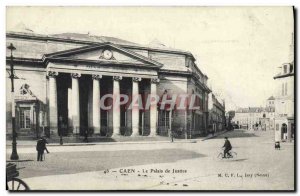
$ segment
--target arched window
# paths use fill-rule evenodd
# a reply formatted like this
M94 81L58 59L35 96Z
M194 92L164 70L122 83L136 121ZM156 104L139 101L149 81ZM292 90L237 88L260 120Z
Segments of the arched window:
M281 127L282 134L283 133L287 133L287 126L284 122Z

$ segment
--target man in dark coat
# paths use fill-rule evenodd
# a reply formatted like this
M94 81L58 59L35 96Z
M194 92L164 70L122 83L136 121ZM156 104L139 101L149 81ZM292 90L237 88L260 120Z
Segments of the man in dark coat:
M45 149L48 154L49 152L47 148L46 149L46 144L48 144L47 140L43 137L41 138L37 141L36 149L38 153L37 156L37 161L43 161L43 156Z
M226 158L226 154L229 155L227 157L230 157L231 155L229 152L232 148L231 144L227 137L225 137L225 142L223 146L224 150L224 153L223 158Z

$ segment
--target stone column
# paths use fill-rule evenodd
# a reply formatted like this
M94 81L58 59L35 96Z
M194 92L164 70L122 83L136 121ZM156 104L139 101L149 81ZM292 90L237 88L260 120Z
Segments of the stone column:
M151 104L150 109L150 135L148 136L155 136L157 133L157 104ZM159 81L159 79L157 78L152 78L151 81L151 85L150 90L151 96L152 98L157 95L157 85Z
M70 88L68 88L68 124L69 130L68 130L70 134L70 130L74 129L73 128L72 125L73 127L72 118L72 89Z
M122 76L114 76L113 79L113 132L112 137L117 136L115 135L120 135L120 115L121 114L120 111L120 80L122 80Z
M80 106L79 89L79 79L81 76L81 74L79 73L73 73L71 74L72 80L72 115L73 129L73 133L79 134L80 132Z
M58 72L52 71L48 71L47 74L49 78L49 108L50 130L50 134L58 135L58 118L57 101L57 88L56 77L58 74Z
M141 104L139 102L138 96L139 96L139 87L138 82L140 82L142 78L134 77L132 79L132 100L137 100L138 102L136 103L132 103L132 136L138 136L139 134L139 105L137 104Z
M100 101L100 79L103 77L100 75L92 75L93 81L93 97L92 118L94 133L98 134L99 133L100 135L101 122L101 118Z

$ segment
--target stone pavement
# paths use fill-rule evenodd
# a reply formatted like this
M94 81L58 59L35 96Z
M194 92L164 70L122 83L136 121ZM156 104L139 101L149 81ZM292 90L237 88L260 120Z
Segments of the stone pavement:
M292 143L282 143L282 150L274 150L273 135L273 131L262 132L234 131L225 133L213 139L201 141L194 143L159 143L159 145L152 143L124 145L125 144L113 145L71 146L49 146L51 153L45 162L33 162L40 165L31 168L31 171L41 172L51 167L57 170L50 174L42 176L29 177L22 179L34 190L133 190L210 190L254 190L258 189L263 190L292 190L294 185L294 147ZM239 155L234 159L219 160L217 156L224 141L223 136L228 136L233 146L233 150ZM78 166L79 170L75 167L67 172L65 168L54 167L60 160L68 161L71 166ZM19 148L20 155L35 156L29 148ZM107 156L102 156L98 159L92 156L93 152L98 153L103 152ZM87 168L87 163L89 163L90 170L83 170L79 168ZM117 152L127 152L121 157ZM103 166L102 169L96 169L96 166ZM178 173L172 173L174 169ZM156 156L158 159L154 160ZM30 165L26 167L29 169Z
M118 144L116 145L123 144L137 144L142 143L140 144L160 143L169 143L171 139L167 137L158 136L163 139L155 140L150 140L146 141L140 140L132 141L112 142L75 142L77 143L71 142L66 142L62 145L65 146L75 146L94 145L109 145ZM209 139L214 138L227 132L226 130L215 133L214 135L209 134L208 136L204 137L198 137L194 139L178 139L174 138L174 142L178 143L193 143L201 140L203 141ZM36 144L36 140L32 139L33 140L17 140L17 145L20 146L35 146ZM55 142L49 142L48 146L61 146L59 143ZM10 140L6 140L6 144L7 148L12 146L12 141Z

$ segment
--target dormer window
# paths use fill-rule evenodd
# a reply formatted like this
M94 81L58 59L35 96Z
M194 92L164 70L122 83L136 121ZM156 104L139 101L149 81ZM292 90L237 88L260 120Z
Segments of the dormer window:
M287 65L284 65L283 70L285 75L287 72Z

